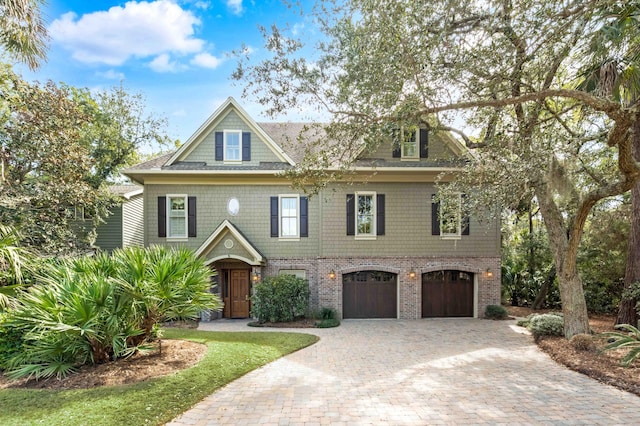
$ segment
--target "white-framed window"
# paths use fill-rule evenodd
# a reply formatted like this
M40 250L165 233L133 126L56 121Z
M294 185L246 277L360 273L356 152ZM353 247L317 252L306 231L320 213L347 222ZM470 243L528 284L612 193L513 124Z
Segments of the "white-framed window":
M355 214L356 218L355 229L355 237L371 237L375 238L376 234L376 192L355 192Z
M460 238L462 234L462 194L458 193L451 197L440 201L440 234L442 239L453 239Z
M187 238L188 206L187 195L167 195L167 238Z
M93 219L93 215L91 213L91 209L87 208L83 206L76 206L75 209L75 219L77 220L86 221L91 220Z
M300 217L300 210L299 195L279 195L279 220L280 238L288 238L292 239L300 237L299 227Z
M404 128L404 127L400 129L401 141L401 159L407 159L412 160L419 159L419 133L417 128L410 127Z
M242 148L242 130L224 130L224 161L229 162L241 162L242 158L241 156Z

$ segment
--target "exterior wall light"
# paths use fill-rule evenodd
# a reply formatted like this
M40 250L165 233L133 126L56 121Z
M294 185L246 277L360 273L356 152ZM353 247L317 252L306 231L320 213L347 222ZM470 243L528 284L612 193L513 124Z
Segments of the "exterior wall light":
M489 279L493 278L494 275L492 271L488 268L487 269L485 273L486 278L490 278Z
M331 270L330 271L328 275L329 278L333 280L334 279L336 278L336 274L334 270L333 269Z
M409 272L409 276L411 279L415 279L416 277L416 273L414 269L412 267Z
M252 277L253 282L258 282L260 278L258 274L254 272L253 276Z

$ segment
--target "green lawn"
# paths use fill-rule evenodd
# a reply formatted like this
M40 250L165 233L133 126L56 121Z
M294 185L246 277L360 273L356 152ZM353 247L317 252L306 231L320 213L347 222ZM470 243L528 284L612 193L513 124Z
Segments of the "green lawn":
M261 333L251 332L232 333L210 332L180 329L166 329L164 337L186 339L207 344L209 348L205 357L197 365L178 374L130 385L82 390L54 391L48 390L0 389L0 425L29 425L33 424L62 425L143 425L164 424L189 408L217 389L256 368L287 354L315 343L319 339L312 335L295 333L265 332Z

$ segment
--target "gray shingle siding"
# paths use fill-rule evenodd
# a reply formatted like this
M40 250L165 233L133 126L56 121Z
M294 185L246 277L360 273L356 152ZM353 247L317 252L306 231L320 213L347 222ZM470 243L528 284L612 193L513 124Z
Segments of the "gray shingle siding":
M251 128L240 118L236 112L230 111L212 131L185 157L183 161L188 162L203 162L210 166L218 165L224 163L215 160L215 132L225 130L240 130L244 132L251 132ZM246 161L241 164L244 166L259 166L261 162L279 162L280 160L266 144L260 139L256 133L252 133L251 138L251 161Z
M101 249L109 252L114 250L114 249L122 247L122 226L123 222L122 217L122 205L116 205L111 210L111 215L106 218L104 223L99 224L96 230L97 234L95 245Z
M178 244L197 249L225 219L234 224L258 250L267 257L346 256L393 256L399 254L410 256L499 256L500 227L498 222L471 220L471 235L455 240L448 240L431 234L431 196L436 192L432 183L373 183L366 185L354 185L347 187L336 185L309 199L309 237L294 241L283 241L270 235L270 196L298 193L285 185L248 186L237 185L146 185L145 194L147 244ZM346 234L346 194L359 191L373 191L386 196L385 235L379 236L374 240L360 240ZM175 243L157 236L157 197L168 194L184 194L197 197L197 237ZM240 211L236 217L227 213L227 202L232 197L239 199Z

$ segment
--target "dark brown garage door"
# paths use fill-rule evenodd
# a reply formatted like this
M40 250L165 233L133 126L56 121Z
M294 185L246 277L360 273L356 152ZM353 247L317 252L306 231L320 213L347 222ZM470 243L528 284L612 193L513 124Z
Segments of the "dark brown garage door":
M343 318L397 318L397 275L391 273L376 271L363 271L343 275Z
M473 307L474 295L473 274L465 272L452 270L447 270L427 273L423 274L422 279L422 318L437 317L472 317L474 312Z

